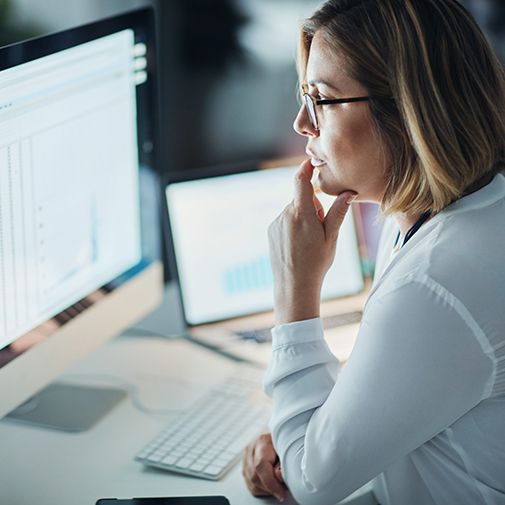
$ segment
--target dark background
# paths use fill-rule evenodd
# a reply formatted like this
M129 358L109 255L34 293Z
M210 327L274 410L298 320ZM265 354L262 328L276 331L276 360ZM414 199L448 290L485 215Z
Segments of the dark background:
M157 11L160 66L160 109L163 142L157 147L161 157L160 169L163 173L250 160L286 157L303 154L304 143L293 131L291 125L297 109L296 90L297 79L294 62L298 21L309 14L318 3L313 0L0 0L0 45L18 41L27 37L64 29L130 9L151 4Z
M157 12L160 54L162 146L158 146L161 157L160 171L165 172L252 160L295 156L303 153L304 142L292 130L292 122L297 109L295 58L298 22L311 13L320 2L313 0L0 0L0 45L17 41L30 36L63 29L129 9L146 5L153 5ZM505 24L505 2L501 0L463 0L463 4L471 10L501 56L505 56L505 39L502 28Z

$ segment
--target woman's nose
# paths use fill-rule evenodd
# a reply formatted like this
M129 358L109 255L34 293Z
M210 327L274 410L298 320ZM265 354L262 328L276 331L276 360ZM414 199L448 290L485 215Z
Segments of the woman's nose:
M293 126L294 130L300 135L310 137L314 137L318 136L319 132L312 125L307 112L306 108L304 104L302 104L299 109L298 113L294 121Z

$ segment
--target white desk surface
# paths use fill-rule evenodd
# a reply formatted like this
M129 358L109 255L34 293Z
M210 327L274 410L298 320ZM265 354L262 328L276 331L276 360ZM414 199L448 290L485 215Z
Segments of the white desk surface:
M169 423L174 414L146 413L133 405L137 402L152 410L178 410L186 408L215 383L230 373L238 364L186 340L140 336L136 336L130 331L128 336L117 337L80 362L59 379L84 384L114 386L125 386L136 389L87 433L72 434L18 425L5 420L0 421L0 505L94 505L97 499L107 497L171 496L221 494L227 496L231 505L266 504L279 503L273 498L254 498L247 490L241 474L241 465L236 465L222 480L215 482L183 476L145 467L133 459L135 454ZM368 492L344 502L355 505L372 505L376 503ZM159 328L160 320L154 325L152 317L148 323L140 326L145 328L151 324L151 331ZM286 505L294 504L293 498L287 498Z

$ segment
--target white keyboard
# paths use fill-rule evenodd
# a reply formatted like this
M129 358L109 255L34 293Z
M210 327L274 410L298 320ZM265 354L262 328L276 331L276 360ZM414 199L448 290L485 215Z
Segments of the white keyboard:
M240 458L244 448L267 424L270 412L270 408L263 398L258 398L262 372L250 369L240 370L208 392L204 397L167 427L134 458L144 464L197 477L214 480L220 479L234 464Z

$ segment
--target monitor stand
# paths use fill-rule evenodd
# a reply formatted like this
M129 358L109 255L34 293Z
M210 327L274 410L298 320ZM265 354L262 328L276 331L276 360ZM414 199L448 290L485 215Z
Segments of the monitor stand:
M124 390L94 387L61 383L53 383L46 387L35 396L7 415L5 419L29 425L68 432L80 432L87 431L92 427L114 407L128 395Z

